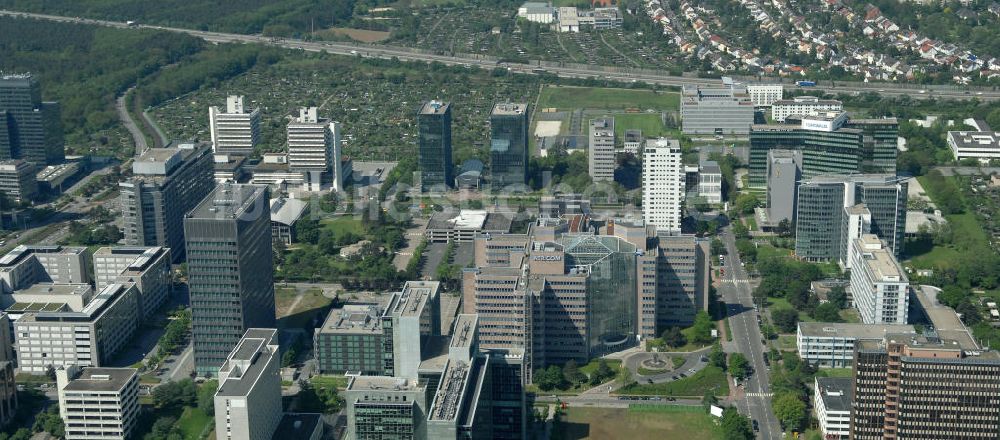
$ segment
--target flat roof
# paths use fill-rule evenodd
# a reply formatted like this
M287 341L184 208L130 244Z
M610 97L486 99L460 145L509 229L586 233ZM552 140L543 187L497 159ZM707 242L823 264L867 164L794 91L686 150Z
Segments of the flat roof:
M331 310L321 327L316 330L320 334L373 334L377 335L382 333L381 323L380 319L381 313L381 307L374 304L349 304L339 308Z
M133 368L83 368L79 375L68 383L64 389L66 392L119 392L132 380L137 376L137 370Z
M247 331L222 367L220 372L225 371L241 370L229 375L224 382L220 383L216 396L245 396L263 374L264 367L268 362L270 358L279 354L269 350L268 346L278 346L276 329L268 329L252 328Z
M935 332L943 338L958 341L961 346L973 349L979 349L978 345L955 311L951 308L936 301L936 294L930 295L934 292L929 292L925 289L935 289L928 286L920 286L913 289L919 305L929 320L930 320Z
M0 268L13 265L30 255L35 253L44 254L50 254L57 253L70 255L77 254L81 254L86 251L86 247L80 247L53 245L18 245L2 257L0 257Z
M460 314L455 321L453 329L454 328L450 343L450 347L470 347L473 342L473 334L478 324L478 314Z
M863 256L862 260L867 268L876 276L875 282L887 281L900 282L907 282L908 279L905 272L898 262L889 248L876 236L872 234L865 234L854 241L859 245L863 252Z
M831 377L817 377L816 382L818 389L814 391L820 394L827 411L850 412L852 408L853 396L853 378L839 377L835 378Z
M432 100L423 104L420 109L419 113L422 115L440 115L446 113L450 107L450 103L436 100Z
M901 324L875 324L841 323L800 322L798 325L799 331L803 336L810 337L848 338L859 339L880 339L884 337L888 334L916 333L914 326Z
M461 210L457 213L447 211L436 214L431 218L426 229L482 229L486 219L487 212L483 210Z
M215 186L211 193L200 202L192 211L187 214L186 218L210 219L229 218L236 217L254 208L254 204L257 200L262 199L266 190L266 186L224 183Z
M440 287L440 282L434 281L407 281L404 285L403 290L395 295L389 306L389 312L394 316L418 316L426 305L432 294L438 291Z
M424 359L419 363L418 372L442 372L447 365L449 357L449 336L437 335L428 338L426 345L422 351Z
M491 114L494 115L521 115L527 112L527 108L528 104L524 103L498 103L494 105Z
M29 303L21 302L16 302L3 310L8 313L29 312L46 312L69 311L68 307L66 303L46 302L48 303L33 302Z
M347 390L359 390L412 391L421 388L418 384L417 381L399 377L381 376L353 376L347 385Z
M703 174L721 174L721 168L717 161L704 161L699 164L699 172Z
M429 414L428 420L452 420L456 418L463 403L466 388L472 369L472 365L468 363L460 361L448 362L448 366L442 377Z
M82 283L78 284L66 284L60 283L40 282L32 285L26 288L14 291L12 295L72 295L76 296L88 294L92 288L89 284Z

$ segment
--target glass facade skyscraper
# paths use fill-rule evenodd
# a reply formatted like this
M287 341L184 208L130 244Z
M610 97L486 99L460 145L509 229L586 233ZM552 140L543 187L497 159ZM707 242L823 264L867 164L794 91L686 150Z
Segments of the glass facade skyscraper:
M529 151L529 109L527 104L521 103L502 103L494 106L490 118L491 138L490 145L491 177L494 190L498 190L510 185L519 185L527 183L527 174Z
M0 129L0 159L24 159L40 167L63 160L65 156L63 135L58 102L42 102L40 85L31 74L11 74L0 76L0 125L5 126Z
M418 115L418 166L421 176L420 183L421 191L426 191L435 186L451 187L454 183L452 153L451 120L451 109L449 103L438 101L431 101L424 104L421 108Z
M611 348L623 344L637 333L637 293L637 259L636 247L627 241L611 236L580 235L582 236L568 236L564 241L567 268L572 272L576 268L589 274L586 281L587 299L587 341L589 353L593 356L610 352Z

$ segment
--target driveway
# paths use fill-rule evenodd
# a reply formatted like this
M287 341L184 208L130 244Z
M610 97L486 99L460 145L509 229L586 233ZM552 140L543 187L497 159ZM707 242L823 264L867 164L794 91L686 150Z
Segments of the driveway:
M623 359L623 364L635 378L638 383L663 383L678 379L677 375L681 373L690 376L696 373L709 364L701 361L702 357L707 357L711 350L711 346L690 352L663 352L659 353L647 352L636 352L626 355ZM684 364L677 368L659 374L647 376L639 373L638 370L642 362L649 359L653 359L654 355L659 355L660 359L668 361L668 366L672 368L672 358L678 356L685 358Z

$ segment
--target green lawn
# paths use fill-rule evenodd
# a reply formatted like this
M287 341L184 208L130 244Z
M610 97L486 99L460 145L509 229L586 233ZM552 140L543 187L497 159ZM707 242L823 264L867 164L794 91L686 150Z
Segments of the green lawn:
M935 246L928 250L916 250L911 247L906 250L916 256L909 260L913 267L922 268L945 267L953 266L958 257L965 251L988 251L989 238L973 213L957 214L944 216L951 225L954 236L953 243L949 245Z
M713 366L708 366L689 377L669 382L657 384L646 384L638 383L627 386L619 390L619 394L630 395L688 396L701 397L708 391L714 391L717 396L724 396L729 394L729 387L725 372L717 367Z
M757 249L757 260L762 260L774 256L787 257L791 255L791 250L787 249L779 248L773 246L769 244L760 244Z
M598 366L599 359L593 359L587 364L579 367L580 371L585 374L589 377L595 372ZM621 366L621 361L616 359L605 359L605 361L610 368L616 373L620 370Z
M364 225L360 220L352 216L342 216L331 219L323 220L322 223L324 227L339 234L350 232L360 236L364 236Z
M341 390L346 389L348 382L348 377L344 376L324 375L311 377L310 381L315 388L328 388L332 387Z
M209 428L209 426L212 422L213 418L197 408L191 407L186 407L177 422L179 427L183 434L184 439L189 440L200 440Z
M637 408L594 408L570 407L554 426L552 440L608 439L613 438L658 439L683 438L689 440L712 440L724 438L712 417L699 408L660 406L650 409L650 405Z
M672 135L676 135L677 130L670 130L666 129L662 122L661 113L639 113L621 114L613 115L615 122L615 131L617 139L624 139L624 133L626 129L641 129L643 138L652 138Z
M606 88L574 87L559 87L551 86L543 89L538 103L538 109L550 108L569 109L624 109L631 108L663 110L675 110L679 108L679 94L672 92L656 92L648 90L641 90Z
M840 316L845 322L850 323L861 323L860 318L856 310L852 308L847 308L849 309L844 309L840 311Z
M784 298L769 297L767 300L768 304L766 305L773 310L785 308L786 309L796 309ZM815 322L816 320L811 317L807 314L805 312L799 311L799 320L803 322Z
M296 288L275 287L276 312L280 328L301 328L305 326L319 313L323 312L332 300L324 296L321 289L309 289L304 291L296 304L298 296Z
M826 377L837 377L841 378L853 376L853 369L849 368L825 368L817 370L817 376Z

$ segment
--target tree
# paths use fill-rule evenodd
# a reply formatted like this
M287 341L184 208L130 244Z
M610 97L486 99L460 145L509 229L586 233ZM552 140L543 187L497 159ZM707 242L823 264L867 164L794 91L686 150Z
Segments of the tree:
M797 394L787 392L776 395L773 401L773 407L775 415L778 419L787 429L799 430L807 419L806 405Z
M959 305L955 310L960 315L963 322L968 326L974 326L982 321L981 313L977 307L970 302L966 301Z
M829 303L834 304L838 309L843 309L847 307L847 296L846 289L842 286L835 286L828 292L827 296Z
M167 417L158 418L153 424L151 430L143 438L143 440L172 440L180 438L180 431L175 418L167 416Z
M540 369L535 376L534 381L542 391L548 391L554 389L560 389L565 388L566 383L561 369L556 365L552 365L545 369Z
M703 396L702 403L706 410L708 410L710 406L719 404L718 398L712 390L707 390Z
M786 218L781 220L775 228L775 232L778 236L785 237L790 236L793 231L792 226L790 221Z
M173 409L194 404L197 400L195 385L191 379L185 379L175 382L171 381L160 385L155 388L152 394L154 406L158 409Z
M743 193L738 196L734 202L735 207L738 213L746 215L754 214L754 209L760 206L760 200L756 195L749 193Z
M751 425L750 420L746 417L742 415L733 407L729 407L724 410L720 422L725 440L750 440L754 438L754 434Z
M714 238L711 242L711 253L713 256L722 255L726 255L727 251L724 243L718 238Z
M46 432L55 437L60 438L65 436L65 430L63 421L59 413L59 407L56 405L51 405L45 413L40 414L36 416L32 429L35 432Z
M679 327L674 326L664 331L662 335L663 340L669 347L674 348L678 348L684 346L687 342L686 338Z
M218 389L219 381L214 379L207 381L201 385L197 392L197 408L203 411L209 416L214 416L214 395Z
M571 359L564 365L563 370L563 376L566 381L572 384L584 383L587 379L586 375L581 372L578 367L576 361Z
M811 315L813 318L820 322L842 322L841 318L839 314L839 308L831 302L827 302L819 305L813 311Z
M751 367L749 362L743 354L739 353L734 353L729 356L729 366L728 368L729 374L735 378L744 379L750 375Z
M796 331L799 318L797 310L786 308L779 308L771 311L771 317L774 323L782 332L789 333Z
M707 344L713 341L711 330L715 328L715 324L712 320L709 314L706 311L702 310L697 313L692 329L693 337L693 342L699 344Z
M727 368L726 356L722 349L721 344L717 342L718 343L714 344L711 352L709 356L710 364L724 370Z
M591 375L591 379L590 381L591 385L598 385L602 383L607 379L614 377L615 373L610 367L607 362L603 357L598 360L598 365L596 371Z

